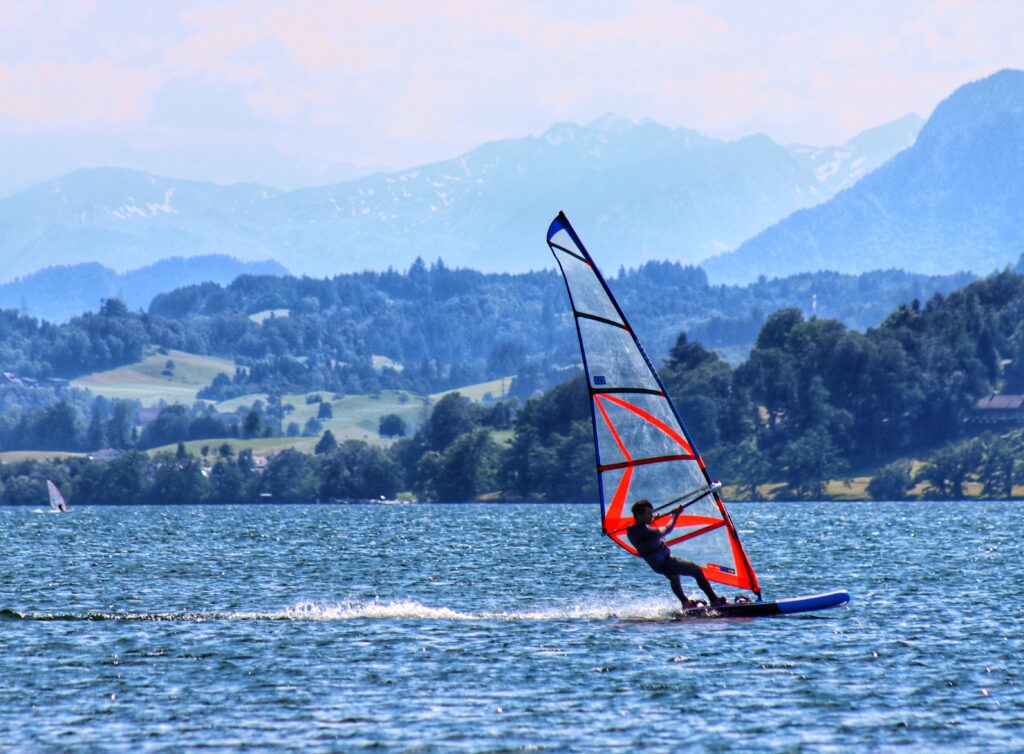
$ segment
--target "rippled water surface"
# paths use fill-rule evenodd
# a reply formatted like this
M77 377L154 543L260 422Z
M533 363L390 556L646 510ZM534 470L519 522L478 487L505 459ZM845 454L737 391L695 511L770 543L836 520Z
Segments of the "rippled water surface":
M663 579L598 535L596 507L567 505L82 507L61 516L22 507L0 511L0 749L19 751L220 751L387 752L638 751L1024 751L1023 507L1018 504L734 504L730 507L769 599L847 587L854 597L850 606L806 616L748 620L673 620L673 598Z

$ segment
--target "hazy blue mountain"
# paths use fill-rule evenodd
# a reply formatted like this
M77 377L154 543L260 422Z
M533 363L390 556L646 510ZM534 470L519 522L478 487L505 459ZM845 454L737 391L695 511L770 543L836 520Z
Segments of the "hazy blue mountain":
M97 310L102 299L114 297L122 299L131 310L146 309L156 295L186 286L206 282L227 285L240 275L285 275L288 271L275 261L244 262L222 255L206 255L185 259L179 257L166 259L145 267L121 274L96 262L50 267L0 286L0 309L17 309L31 316L56 322L62 322L84 312Z
M323 158L309 152L289 150L252 140L206 141L183 143L172 138L167 142L139 140L137 134L106 128L90 133L77 133L74 138L48 131L16 134L4 131L0 123L0 164L5 168L0 173L0 197L9 196L82 167L99 166L122 167L160 175L173 175L185 180L200 181L215 181L221 184L255 182L286 190L351 180L390 168L382 165L359 166Z
M274 258L296 273L324 275L364 269L407 268L417 256L487 271L523 271L552 265L543 247L543 232L556 211L564 209L587 238L600 239L600 257L609 268L656 258L694 262L735 246L793 211L826 201L835 191L913 140L915 127L912 118L866 133L843 146L817 150L802 146L780 146L763 134L725 143L688 130L606 116L585 126L561 123L540 136L488 143L459 158L408 171L381 173L327 186L284 192L256 184L222 185L164 178L136 171L109 168L81 170L0 200L0 251L5 261L0 281L51 266L94 261L123 272L167 257L219 253L250 261Z
M830 184L819 179L813 164L761 134L730 142L716 141L692 131L607 116L588 125L560 124L541 136L487 144L458 159L399 173L376 175L352 182L288 193L267 204L274 241L287 251L287 265L296 271L314 273L408 264L417 256L444 259L450 266L465 266L488 271L522 271L550 264L535 247L558 208L566 211L587 238L600 238L600 258L611 268L656 257L691 262L735 245L797 209L814 205L831 197ZM893 153L888 147L881 155L872 153L869 160L882 161ZM844 176L853 168L854 159L838 168Z
M913 144L924 122L920 116L911 113L893 122L863 132L842 146L825 148L794 144L786 148L803 165L812 170L825 189L833 194L851 186L869 173L874 171L894 155Z
M123 272L172 256L189 256L224 253L250 262L274 256L249 224L240 221L251 205L262 205L282 192L255 184L222 185L175 180L124 169L105 168L79 170L0 201L0 248L4 260L0 281L48 267L94 261Z
M940 104L921 130L914 145L825 204L792 215L729 252L701 263L714 282L746 282L762 274L771 276L823 269L852 272L891 267L931 274L964 269L983 274L1015 263L1024 249L1024 71L1006 70L962 87Z

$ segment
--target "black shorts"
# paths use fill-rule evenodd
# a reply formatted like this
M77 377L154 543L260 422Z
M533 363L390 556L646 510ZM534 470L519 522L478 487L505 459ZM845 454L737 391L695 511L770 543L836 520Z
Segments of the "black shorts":
M683 575L695 578L703 575L701 568L696 564L692 562L678 557L670 556L657 567L652 566L654 571L669 578L678 575Z

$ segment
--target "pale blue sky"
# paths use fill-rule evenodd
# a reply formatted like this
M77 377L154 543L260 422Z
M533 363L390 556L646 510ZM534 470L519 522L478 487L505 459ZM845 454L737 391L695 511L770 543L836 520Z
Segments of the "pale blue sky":
M587 122L609 111L731 139L761 130L781 143L840 144L855 133L914 111L924 117L957 86L1005 67L1024 67L1024 3L967 0L835 3L813 2L535 2L524 0L386 3L348 2L135 2L0 0L0 194L79 166L118 164L183 177L228 181L257 180L284 187L344 178L347 165L405 167L455 156L489 140L540 133L557 121Z

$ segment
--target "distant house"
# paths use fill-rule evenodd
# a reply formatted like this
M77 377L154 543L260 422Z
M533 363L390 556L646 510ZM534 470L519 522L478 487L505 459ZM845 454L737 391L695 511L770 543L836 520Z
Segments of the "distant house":
M975 423L989 425L1012 426L1024 425L1024 395L1014 394L1001 395L993 393L989 396L978 401L974 407L972 419Z
M70 385L70 381L66 379L60 378L49 377L38 379L28 377L20 376L12 372L6 371L0 374L0 385L16 385L26 387L33 387L42 386L56 388L62 388Z
M38 383L35 379L19 376L11 372L3 372L0 376L3 384L23 386L34 386Z
M113 460L117 458L125 452L123 450L112 448L104 448L88 455L89 460L96 461L105 462Z

